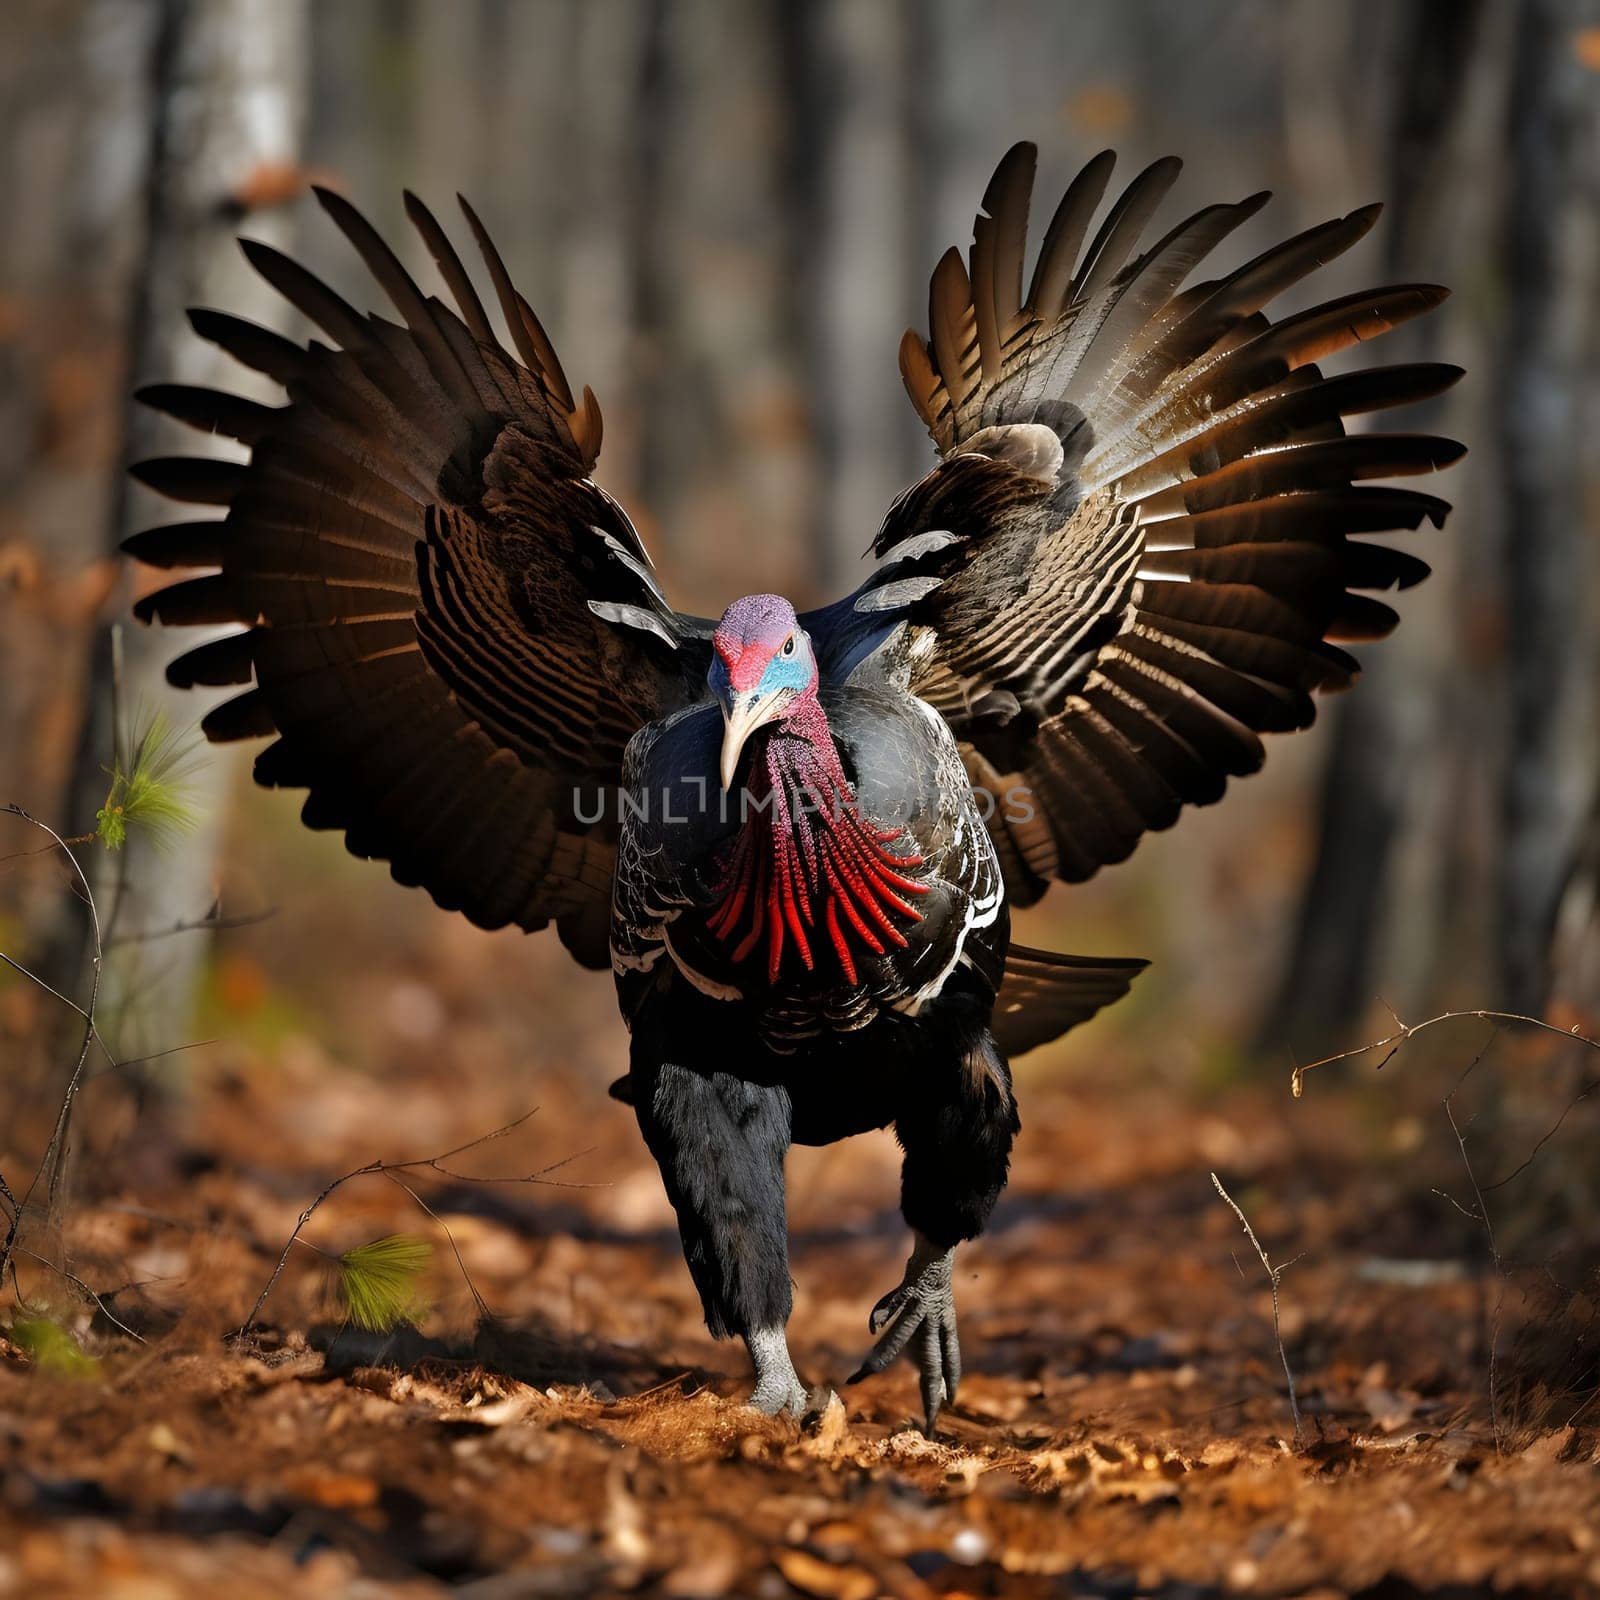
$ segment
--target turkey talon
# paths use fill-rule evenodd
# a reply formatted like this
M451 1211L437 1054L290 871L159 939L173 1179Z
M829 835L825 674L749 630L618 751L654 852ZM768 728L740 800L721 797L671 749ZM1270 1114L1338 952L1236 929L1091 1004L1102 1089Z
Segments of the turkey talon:
M918 1234L901 1284L880 1299L869 1314L869 1330L880 1338L855 1374L847 1381L853 1383L884 1370L903 1353L909 1351L918 1365L926 1431L931 1436L942 1408L955 1401L962 1372L952 1284L953 1248L942 1250Z

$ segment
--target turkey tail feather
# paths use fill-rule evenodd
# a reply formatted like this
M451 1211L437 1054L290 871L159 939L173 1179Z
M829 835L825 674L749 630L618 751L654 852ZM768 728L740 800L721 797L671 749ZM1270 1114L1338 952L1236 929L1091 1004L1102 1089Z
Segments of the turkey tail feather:
M1003 982L994 1009L991 1032L1008 1057L1013 1058L1060 1037L1124 995L1149 962L1141 959L1074 956L1012 943L1007 959Z

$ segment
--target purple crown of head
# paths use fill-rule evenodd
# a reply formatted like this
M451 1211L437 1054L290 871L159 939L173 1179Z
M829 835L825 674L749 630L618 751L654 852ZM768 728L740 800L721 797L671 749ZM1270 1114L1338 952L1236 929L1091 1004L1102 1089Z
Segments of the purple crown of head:
M768 664L797 626L796 614L791 604L779 595L757 594L740 598L727 608L713 634L713 644L727 671L730 683L736 691L755 688Z

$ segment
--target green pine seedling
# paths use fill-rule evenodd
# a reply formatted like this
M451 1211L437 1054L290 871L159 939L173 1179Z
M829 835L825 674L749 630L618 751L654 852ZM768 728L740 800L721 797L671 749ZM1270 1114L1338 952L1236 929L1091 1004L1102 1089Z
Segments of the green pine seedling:
M142 828L159 848L167 848L182 835L193 831L198 823L185 780L195 768L195 742L191 733L173 730L161 711L138 717L131 738L118 749L116 761L107 771L112 780L105 804L96 814L96 835L108 849L117 850L125 845L130 827Z
M82 1379L94 1377L98 1370L98 1360L83 1350L69 1330L44 1314L30 1313L16 1316L9 1330L9 1337L14 1344L26 1353L37 1370L59 1377Z
M420 1282L432 1259L432 1246L426 1239L399 1234L380 1238L345 1251L338 1259L338 1292L350 1322L358 1328L379 1333L389 1333L402 1323L418 1321L429 1309Z

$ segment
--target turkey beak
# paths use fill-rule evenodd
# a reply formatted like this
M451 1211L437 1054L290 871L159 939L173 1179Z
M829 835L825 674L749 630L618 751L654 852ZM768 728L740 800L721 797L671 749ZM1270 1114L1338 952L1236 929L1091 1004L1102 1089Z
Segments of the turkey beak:
M725 727L721 749L720 776L723 790L731 793L740 753L750 734L768 720L776 697L773 693L744 692L734 691L722 705Z

